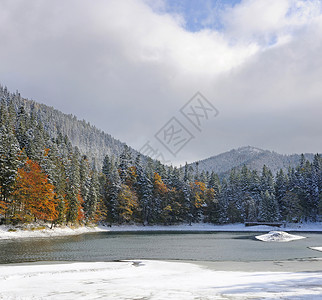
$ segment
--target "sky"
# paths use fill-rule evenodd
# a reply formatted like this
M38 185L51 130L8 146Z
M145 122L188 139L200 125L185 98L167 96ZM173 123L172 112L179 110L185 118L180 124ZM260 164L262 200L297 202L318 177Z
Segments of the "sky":
M175 165L202 159L231 149L249 145L286 154L308 152L322 152L322 5L321 0L234 0L230 1L218 0L55 0L0 0L0 84L7 87L11 92L18 90L22 96L48 105L87 121L143 153Z

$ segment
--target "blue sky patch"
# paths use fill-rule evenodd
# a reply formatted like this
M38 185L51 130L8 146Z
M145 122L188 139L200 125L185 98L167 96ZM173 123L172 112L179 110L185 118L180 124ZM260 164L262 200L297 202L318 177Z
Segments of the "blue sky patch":
M162 13L179 14L184 18L185 22L184 26L187 31L193 32L197 32L204 29L211 29L222 30L224 27L221 16L224 10L230 7L232 7L241 2L241 0L176 0L165 0L165 6L157 12Z

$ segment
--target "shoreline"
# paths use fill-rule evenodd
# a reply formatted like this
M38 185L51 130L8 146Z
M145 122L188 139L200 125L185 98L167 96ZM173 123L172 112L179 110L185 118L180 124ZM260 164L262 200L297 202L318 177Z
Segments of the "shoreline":
M123 263L131 263L134 265L138 266L147 261L159 263L165 262L166 263L191 264L207 270L225 272L244 272L248 273L259 272L289 272L293 273L302 272L321 272L322 258L313 257L308 259L276 260L250 261L230 261L232 260L224 261L190 260L182 259L184 260L164 259L130 259L122 260L100 261L44 261L20 262L0 264L0 268L5 266L10 267L28 266L32 267L43 266L60 265L71 266L77 264L89 264L87 265L98 263L106 264Z
M147 298L160 299L221 299L225 298L234 299L263 299L282 298L321 299L322 291L321 283L322 273L317 271L309 272L269 271L221 271L212 266L197 264L190 262L156 261L149 260L130 260L118 262L79 262L64 264L22 265L0 265L0 289L3 297L10 299L20 298L27 299L41 298L52 299L87 299L91 298L120 299L143 299Z
M40 226L41 229L36 228L34 230L30 229L24 229L11 226L0 225L0 241L5 240L25 239L28 238L46 238L57 237L72 236L84 234L88 233L101 232L105 230L97 226L90 227L88 226L82 226L73 228L68 226L52 228L53 229L47 228L44 229Z
M122 232L262 232L277 231L300 232L322 232L322 223L318 223L288 224L284 227L277 227L262 225L245 227L245 224L233 224L217 225L205 223L201 223L174 225L150 225L146 226L140 225L119 225L105 226L101 225L95 226L66 227L58 227L51 229L47 228L43 229L40 225L33 225L35 226L34 230L23 229L18 227L10 226L0 225L0 240L11 240L25 238L41 238L60 237L78 235L89 233L102 232L109 232L113 233Z
M234 224L217 225L206 223L194 223L191 225L187 224L175 225L145 225L147 226L139 225L112 225L111 227L99 225L100 228L107 232L156 232L160 231L169 232L191 232L195 231L214 232L259 232L280 231L303 232L322 232L322 223L321 222L317 223L305 223L301 224L291 223L284 227L278 227L262 225L254 226L246 226L242 223Z

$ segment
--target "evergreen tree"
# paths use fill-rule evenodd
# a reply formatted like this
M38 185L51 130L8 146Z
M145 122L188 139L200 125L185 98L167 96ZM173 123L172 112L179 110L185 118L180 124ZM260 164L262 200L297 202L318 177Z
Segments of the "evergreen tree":
M138 194L138 199L141 210L141 221L145 224L149 224L151 221L151 211L153 198L152 197L153 189L153 185L147 174L146 170L142 168L141 162L139 154L136 159L135 164L137 176L136 185L135 185L137 196Z
M120 156L119 172L121 181L123 184L126 181L129 175L129 169L132 163L132 160L130 151L129 147L125 145L122 153Z
M285 198L288 186L289 185L287 176L284 173L282 169L276 174L275 194L276 200L278 204L280 211L281 217L284 221L287 215L288 215L287 204L285 201L288 198Z
M274 222L279 220L279 211L277 202L274 195L267 190L266 191L261 193L260 211L259 220L265 222Z
M97 205L99 201L99 185L97 173L94 169L90 180L90 185L89 189L88 194L84 203L84 207L85 219L86 223L91 223L94 221L96 212L97 210Z
M84 201L85 205L86 205L87 202L90 201L90 197L89 193L93 178L92 178L91 178L89 162L86 156L82 156L80 163L79 176L80 174L80 192L81 196ZM96 181L98 181L97 177L96 179L95 177ZM93 193L95 192L93 191L92 191ZM93 177L93 173L92 176Z
M267 167L268 166L264 165L263 168L260 180L261 187L261 191L265 193L267 191L269 192L267 193L273 194L274 192L274 181L272 173Z
M257 214L256 203L254 199L252 197L250 193L245 193L244 196L243 200L244 206L244 215L245 221L249 222L253 222L257 221Z
M115 223L119 221L118 208L119 193L121 192L121 181L118 170L117 170L115 166L111 165L113 166L108 177L106 181L103 197L107 211L106 221L110 223L110 224Z
M18 169L22 162L20 160L20 151L18 142L15 136L12 131L7 129L3 124L0 128L0 196L2 201L8 201L9 196L12 191L12 187L15 181Z
M67 210L66 221L71 223L75 223L82 218L81 213L81 209L82 199L80 193L80 178L79 157L80 155L77 149L75 149L76 151L71 154L71 158L68 162L67 171L67 181L68 181L66 197L67 201Z

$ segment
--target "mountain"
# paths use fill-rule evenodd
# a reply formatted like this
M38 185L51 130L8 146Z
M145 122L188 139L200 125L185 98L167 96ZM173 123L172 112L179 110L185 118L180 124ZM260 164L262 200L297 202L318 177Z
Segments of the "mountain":
M0 85L0 99L12 104L17 113L22 105L26 112L31 115L42 123L50 138L55 139L60 134L68 137L74 147L77 147L83 155L86 155L91 163L100 169L105 155L119 157L125 145L126 144L114 138L110 135L92 125L84 120L78 120L77 117L71 114L65 114L52 107L23 98L18 92L12 94L5 88ZM296 166L300 160L300 154L284 155L253 147L248 146L229 151L203 160L198 161L198 165L199 171L213 171L221 176L225 176L232 168L240 168L244 165L254 170L261 171L265 163L274 173L281 168L285 170L290 166ZM139 152L131 148L129 148L133 158L137 156ZM313 161L313 154L305 154L306 159ZM146 157L141 155L143 164L146 162ZM189 164L196 170L196 162Z
M87 224L106 221L110 224L129 224L138 222L144 224L173 224L185 222L239 223L248 221L273 222L283 220L305 220L315 221L320 218L322 205L322 157L317 155L307 154L305 160L299 155L283 155L253 147L245 147L234 150L191 164L195 171L190 168L181 169L163 166L160 162L146 159L145 164L135 158L136 151L84 121L79 121L74 115L66 115L52 108L21 97L19 93L12 94L0 86L0 223L11 224L27 223L37 220L48 222L53 226L59 224ZM194 174L198 166L200 171L215 171L222 178L227 175L232 168L241 168L244 164L247 168L231 172L228 180L220 181L216 175ZM287 169L290 165L295 167L286 174L280 173L274 177L269 170L276 172L279 168ZM264 164L270 169L265 168L261 174L252 173L249 169L261 170ZM106 154L115 157L114 161L109 158L103 159Z
M195 171L197 162L200 173L202 171L214 172L222 176L228 174L231 169L236 168L238 169L245 165L250 169L260 172L262 169L264 164L275 174L280 169L287 170L289 166L294 167L299 163L301 155L297 154L287 155L278 154L278 153L249 146L236 149L202 160L189 164ZM309 153L305 154L305 158L312 162L314 155Z
M11 93L5 88L0 85L0 99L13 104L14 108L17 112L23 106L26 112L32 115L43 124L45 130L51 138L56 139L59 133L68 137L74 147L78 147L78 148L82 154L87 156L92 164L99 168L100 168L104 158L106 155L118 157L126 144L114 138L110 135L97 128L84 120L78 120L76 116L69 114L65 114L53 108L43 104L38 103L34 101L23 98L18 92L14 93ZM139 153L139 152L131 148L130 151L134 159Z

